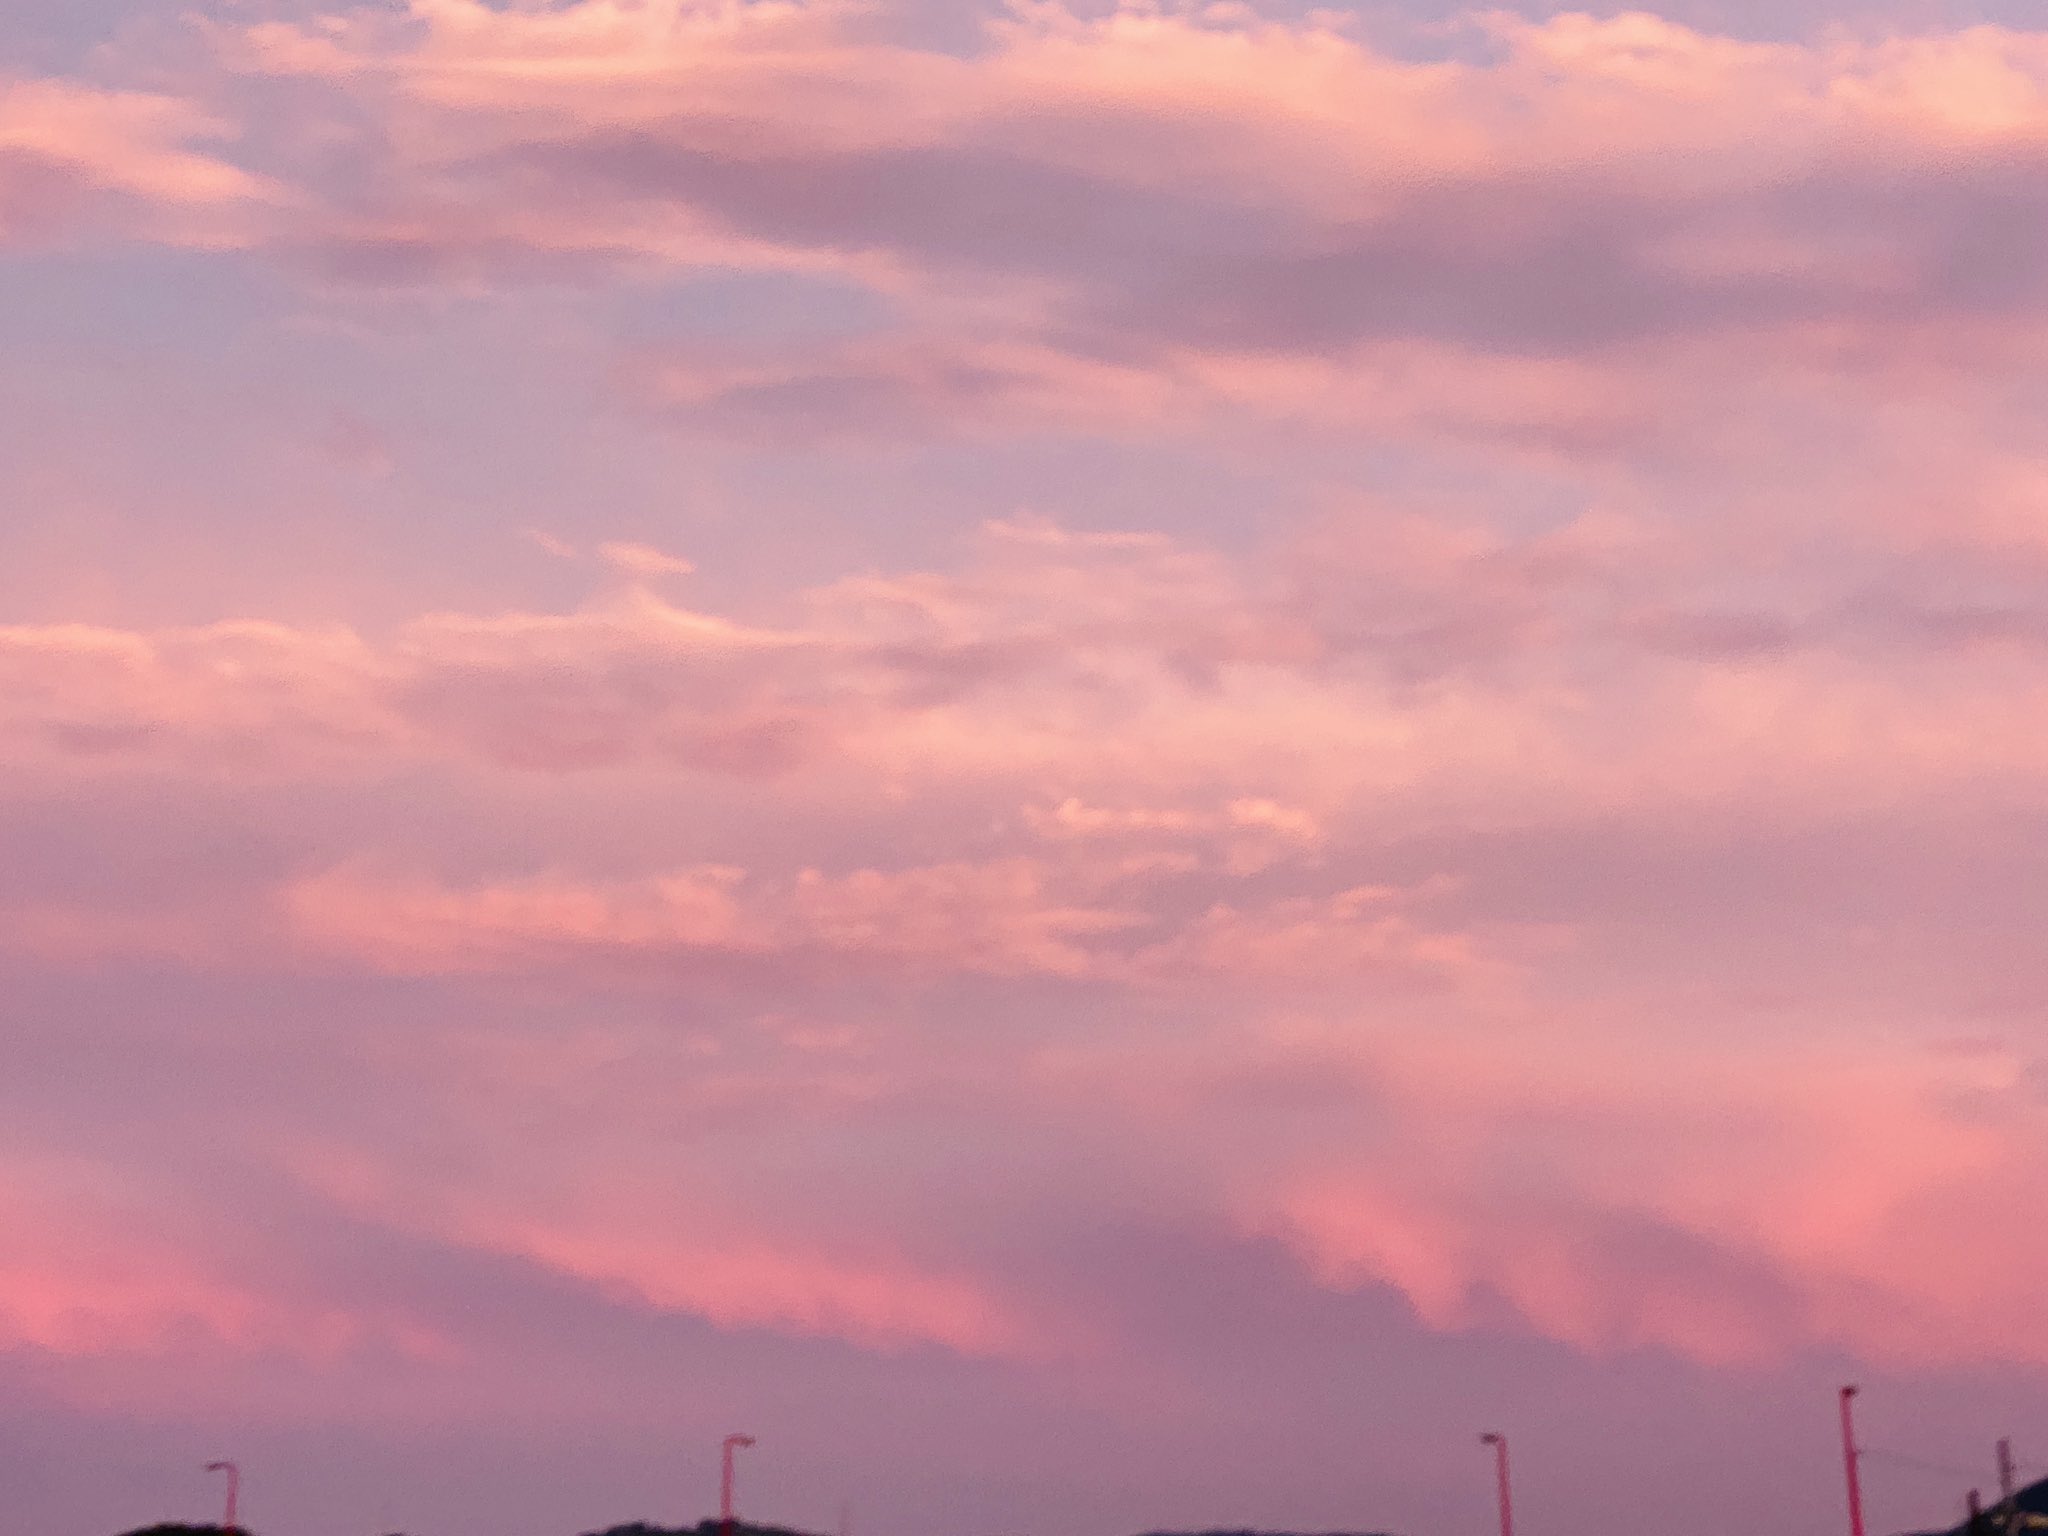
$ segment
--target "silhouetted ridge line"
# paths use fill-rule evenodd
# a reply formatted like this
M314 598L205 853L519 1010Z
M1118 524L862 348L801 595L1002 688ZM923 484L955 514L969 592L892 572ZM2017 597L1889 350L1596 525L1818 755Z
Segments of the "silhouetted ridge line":
M582 1536L722 1536L724 1523L716 1518L708 1518L690 1527L666 1527L638 1521L611 1527L598 1531L585 1532ZM798 1529L752 1523L736 1519L731 1526L733 1536L815 1536Z
M1967 1519L1945 1531L1920 1533L1916 1536L2007 1536L2008 1530L2015 1536L2039 1536L2048 1530L2048 1479L2041 1479L2017 1490L2009 1506L2003 1501L1987 1504L1974 1522Z

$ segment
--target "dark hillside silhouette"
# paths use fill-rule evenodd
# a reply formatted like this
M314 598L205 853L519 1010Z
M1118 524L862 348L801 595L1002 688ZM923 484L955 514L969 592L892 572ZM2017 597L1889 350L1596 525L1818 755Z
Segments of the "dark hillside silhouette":
M672 1527L638 1521L586 1532L582 1536L724 1536L723 1522L711 1517L692 1526ZM162 1523L124 1533L124 1536L252 1536L248 1529L239 1526L232 1529L213 1524ZM815 1536L803 1530L734 1520L731 1536ZM1144 1536L1294 1536L1294 1533L1272 1533L1248 1530L1208 1530L1199 1532L1147 1532ZM1322 1536L1383 1536L1383 1533L1337 1533L1322 1533ZM2048 1492L2048 1482L2036 1487ZM1954 1536L1968 1536L1962 1531Z
M2009 1508L2003 1501L1985 1507L1974 1521L1966 1520L1945 1532L1924 1534L1926 1536L2006 1536L2009 1531L2016 1536L2038 1536L2048 1529L2048 1479L2042 1479L2017 1490Z
M583 1533L583 1536L722 1536L722 1523L716 1519L706 1519L692 1527L672 1527L636 1522ZM733 1536L813 1536L813 1534L790 1528L757 1524L736 1520L732 1526ZM1299 1536L1295 1533L1211 1529L1198 1532L1146 1532L1143 1536ZM1385 1536L1385 1533L1330 1532L1319 1536Z

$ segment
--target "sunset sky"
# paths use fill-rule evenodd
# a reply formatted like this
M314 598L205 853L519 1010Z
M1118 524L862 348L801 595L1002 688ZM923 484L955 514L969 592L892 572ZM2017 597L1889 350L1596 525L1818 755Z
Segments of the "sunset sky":
M744 1429L743 1513L855 1536L1103 1536L1207 1525L1485 1536L1494 1515L1484 1429L1510 1436L1524 1536L1838 1536L1844 1527L1834 1388L1860 1381L1874 1533L1950 1523L2002 1433L2048 1472L2048 33L2041 0L1665 0L1652 9L945 0L0 0L0 1524L22 1536L87 1536L220 1509L203 1461L240 1459L245 1521L264 1536L551 1536L714 1508L719 1437Z

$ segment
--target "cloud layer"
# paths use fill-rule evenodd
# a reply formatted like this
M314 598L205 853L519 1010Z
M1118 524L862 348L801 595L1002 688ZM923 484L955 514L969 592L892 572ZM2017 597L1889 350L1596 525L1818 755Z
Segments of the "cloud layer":
M871 1466L876 1516L913 1531L1251 1525L1465 1528L1470 1433L1510 1411L1556 1522L1620 1530L1651 1497L1705 1529L1814 1519L1803 1417L1847 1371L1885 1383L1901 1435L1975 1434L2048 1409L2032 1205L2043 1192L2048 586L2039 421L2048 38L2015 28L1824 27L1766 42L1648 14L1435 20L1145 6L955 18L810 0L411 1L130 16L67 77L1 74L0 570L0 1371L75 1470L120 1437L270 1436L278 1500L315 1536L382 1518L307 1472L334 1437L450 1437L452 1463L609 1493L670 1454L656 1421L712 1446L744 1412L805 1447L778 1514L801 1523ZM556 1506L504 1492L449 1511L449 1531L540 1531ZM47 1506L53 1531L116 1520L113 1492ZM1948 1490L1877 1492L1925 1525ZM451 1474L408 1462L401 1490L424 1502Z

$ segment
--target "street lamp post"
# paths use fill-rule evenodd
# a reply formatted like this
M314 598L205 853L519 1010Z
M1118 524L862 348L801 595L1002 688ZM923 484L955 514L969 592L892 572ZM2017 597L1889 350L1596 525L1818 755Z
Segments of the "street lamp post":
M1855 1439L1851 1403L1859 1390L1855 1385L1844 1385L1839 1392L1839 1404L1847 1489L1850 1536L1865 1536L1865 1532L1860 1485L1859 1453Z
M226 1499L224 1519L224 1528L231 1532L238 1531L237 1514L239 1479L239 1470L237 1464L231 1461L222 1460L208 1463L204 1469L209 1472L219 1471L226 1473Z
M1481 1443L1493 1447L1495 1453L1498 1513L1501 1536L1513 1536L1512 1509L1508 1446L1506 1437L1501 1433L1489 1432L1481 1435Z
M721 1491L721 1536L732 1536L734 1516L734 1453L736 1449L756 1445L755 1437L743 1434L730 1434L724 1440L722 1446Z

